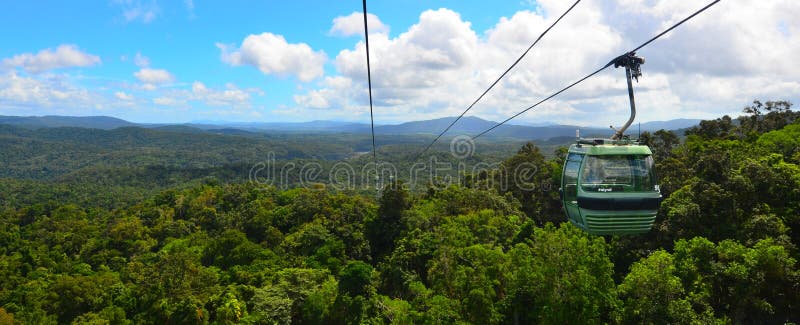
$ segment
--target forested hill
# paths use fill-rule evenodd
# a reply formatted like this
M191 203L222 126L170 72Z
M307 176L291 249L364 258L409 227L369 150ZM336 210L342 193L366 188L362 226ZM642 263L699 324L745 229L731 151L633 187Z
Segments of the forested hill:
M178 126L155 128L125 127L108 130L87 128L63 127L31 129L8 125L0 125L0 189L0 202L18 202L17 206L49 199L89 206L116 207L135 202L166 188L183 188L211 179L224 183L249 181L251 169L262 164L271 164L279 169L283 166L290 166L281 180L284 187L299 186L303 166L319 166L324 172L315 172L309 182L325 182L333 167L342 162L359 171L372 160L362 155L371 149L370 134L338 134L331 136L309 133L256 133L238 130L201 130ZM406 178L413 162L408 161L433 137L414 135L378 136L379 155L385 160L393 163ZM524 142L506 140L501 142L488 142L468 160L469 164L497 161L508 156ZM444 153L449 150L449 138L445 137L442 142L432 147L442 162L454 161L453 156ZM549 150L566 141L545 144ZM457 170L451 170L448 175L456 178Z
M7 125L31 129L62 127L76 127L109 130L122 127L138 127L187 133L197 133L228 134L254 136L265 133L274 134L286 133L317 134L343 133L352 134L369 134L371 129L369 124L333 121L316 121L295 123L279 122L228 122L202 121L184 124L138 124L116 118L103 116L80 117L64 116L31 116L27 117L11 116L0 116L0 125ZM516 125L509 124L498 127L486 137L532 140L546 140L557 137L573 137L577 128L585 135L607 136L611 131L605 126L582 127L567 125ZM382 135L434 135L452 123L457 117L445 117L436 119L375 126L375 133ZM496 125L498 123L476 117L468 116L463 118L450 130L450 134L476 134ZM673 130L695 126L700 120L688 119L674 119L676 120L646 122L638 126L645 131L653 131L661 129Z
M76 179L95 180L101 175L105 178L128 174L134 171L148 177L159 170L187 171L191 174L205 173L212 177L217 169L234 169L240 174L239 179L246 178L248 169L255 163L273 157L284 160L297 159L315 159L326 160L346 158L367 144L357 144L358 140L344 141L309 141L303 137L266 136L254 137L231 136L212 134L191 134L147 129L136 127L127 127L108 130L77 128L45 128L32 130L0 125L0 178L52 181ZM108 184L124 186L135 179ZM176 178L188 180L196 176L181 177L179 172Z
M646 235L629 237L591 236L564 222L556 189L565 149L548 159L536 145L525 144L493 170L463 175L458 185L432 180L425 191L408 191L401 181L387 184L379 197L336 190L323 184L286 190L254 183L226 183L216 180L163 191L115 209L53 200L42 186L37 194L20 187L0 202L0 324L309 324L376 323L409 324L471 323L475 324L588 323L797 323L800 319L800 252L800 116L785 102L754 102L741 117L705 121L688 130L684 141L671 131L644 132L641 139L653 148L664 198L654 229ZM534 164L536 170L510 182L508 172L523 164Z
M0 124L11 125L28 128L69 127L78 127L104 129L111 129L130 126L135 126L135 124L121 119L105 116L88 116L84 117L62 116L0 116Z

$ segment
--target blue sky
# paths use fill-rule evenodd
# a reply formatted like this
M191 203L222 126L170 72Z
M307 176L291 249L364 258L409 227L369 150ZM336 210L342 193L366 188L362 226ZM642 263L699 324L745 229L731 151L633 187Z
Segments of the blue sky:
M0 11L0 28L5 31L0 52L0 115L109 115L139 122L183 122L197 120L242 121L303 121L321 119L368 121L364 76L363 36L360 30L361 1L158 1L114 0L65 2L23 1ZM525 1L368 1L373 31L371 38L377 121L386 123L458 115L570 2L549 0L537 3ZM798 14L798 5L789 1L776 1L765 8L756 1L745 1L736 7L723 3L644 54L648 59L643 80L638 86L642 121L692 117L710 117L737 112L752 99L795 99L800 75L796 68L774 69L753 66L765 57L777 60L774 65L791 64L782 54L798 53L798 22L789 15ZM496 121L513 114L663 28L664 24L698 9L702 4L675 4L671 1L618 0L599 3L587 0L579 5L473 113ZM608 123L625 119L624 78L611 71L519 120L520 124L548 122L583 124ZM689 56L715 56L713 63L699 64ZM750 25L737 21L756 9L764 14L748 15Z

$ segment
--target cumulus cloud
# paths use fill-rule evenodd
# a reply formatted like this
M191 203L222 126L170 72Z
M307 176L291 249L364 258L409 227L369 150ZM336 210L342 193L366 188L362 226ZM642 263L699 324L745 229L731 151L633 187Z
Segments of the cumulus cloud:
M173 97L157 97L152 100L154 104L165 106L181 106L186 104L186 100Z
M142 53L137 52L134 58L134 64L139 67L141 68L145 68L150 66L150 59L147 57L140 54Z
M230 82L221 87L208 86L200 81L196 81L189 85L176 84L169 87L157 87L151 83L146 83L141 86L121 84L119 88L95 87L83 85L81 81L86 79L81 76L74 76L64 73L52 73L30 74L15 69L0 73L0 114L15 115L50 114L72 115L93 112L123 116L133 109L139 111L153 109L153 103L157 108L149 113L157 116L154 121L163 119L164 108L172 108L176 110L169 113L176 117L173 112L190 110L198 114L207 114L212 107L215 112L230 110L232 116L242 117L255 115L252 100L253 96L264 95L263 91L255 88L240 88ZM155 82L166 78L145 78L146 81Z
M194 99L202 101L211 106L235 106L248 105L250 98L250 93L240 89L231 83L227 83L225 90L215 90L207 88L204 84L198 81L195 81L192 86L192 94Z
M7 67L19 67L28 72L37 73L49 70L73 67L84 67L93 66L101 63L101 59L97 56L82 51L75 45L66 44L58 46L55 50L49 48L42 50L35 54L31 53L25 53L14 56L10 58L3 59L3 65Z
M198 102L210 106L218 106L232 108L247 108L251 107L251 94L264 94L256 89L241 89L232 83L227 83L224 89L217 89L208 87L203 83L199 81L192 82L191 89L175 89L164 92L163 95L153 99L153 103L164 106L186 106L191 102Z
M458 13L447 9L423 11L418 23L394 38L379 34L371 37L374 96L375 102L382 112L395 115L389 118L400 119L410 114L416 118L440 117L455 114L472 100L469 94L479 94L479 88L489 84L505 68L497 63L509 60L503 57L512 50L494 45L494 38L482 39ZM319 88L294 97L298 105L319 108L345 109L362 113L366 111L366 90L362 91L366 78L366 66L364 60L365 43L361 41L351 50L343 50L336 56L335 65L341 76L337 79L326 79ZM514 21L527 22L529 17L520 16ZM544 19L536 19L534 23L542 24ZM524 26L516 30L525 30Z
M122 9L122 17L125 22L133 22L138 21L146 24L155 20L160 12L160 8L155 0L146 1L138 0L115 0L112 2Z
M317 109L327 109L333 107L341 108L349 106L349 99L358 95L362 95L362 88L354 88L352 79L340 76L335 77L326 77L322 84L325 86L321 89L312 90L304 95L295 95L294 100L302 106ZM339 92L338 94L333 92Z
M347 16L341 16L334 18L332 27L329 32L329 34L339 36L345 36L362 35L364 31L363 14L362 12L355 12ZM389 34L389 26L382 23L376 15L369 13L368 12L367 17L369 32L372 33L378 33Z
M195 5L193 0L184 0L184 4L186 9L187 10L189 19L194 19L196 18L195 11Z
M10 106L45 107L50 107L58 105L66 105L73 107L84 105L88 105L96 101L96 96L92 94L87 90L73 85L63 76L57 75L44 76L43 78L35 78L28 76L20 75L15 71L10 71L3 75L0 75L0 103Z
M388 101L398 103L406 103L424 100L412 105L427 105L439 98L446 98L451 96L421 96L426 92L448 91L446 86L460 84L464 79L473 73L473 67L478 63L479 38L467 22L463 21L457 13L446 9L440 9L435 11L427 11L421 14L420 21L392 40L387 35L377 34L370 39L373 62L373 82L381 96L374 96L380 101ZM365 43L360 40L353 50L343 50L336 56L335 65L342 75L357 81L365 81L367 74L365 60Z
M288 43L283 36L266 32L261 34L246 36L238 50L233 46L217 43L217 47L221 50L221 61L234 66L248 65L258 68L263 74L273 74L281 76L293 76L302 81L307 82L324 75L323 67L327 59L324 51L315 51L308 45L304 43Z
M171 73L166 70L160 69L143 68L133 74L139 81L143 83L152 85L166 83L174 81L174 77Z
M121 91L117 91L116 93L115 91L115 97L121 100L126 101L131 101L134 99L133 95L129 94L126 93Z
M723 2L640 51L647 60L643 66L644 76L635 86L640 121L693 117L710 118L738 112L753 98L798 100L800 68L793 59L800 50L800 19L800 7L790 0L763 1L744 0L734 3ZM514 61L570 4L557 0L539 0L535 11L522 11L500 19L489 30L477 31L457 13L447 9L431 10L421 13L418 22L396 37L380 34L370 35L373 93L378 118L391 121L452 116L460 113ZM527 57L469 113L499 121L516 113L589 73L700 8L701 3L660 0L617 0L599 3L581 3L545 37ZM520 117L518 123L548 121L600 126L625 122L628 108L624 72L611 68ZM361 40L352 48L341 51L334 59L337 75L328 76L293 98L298 110L313 109L322 114L360 118L367 111L365 45ZM343 22L330 30L344 34Z
M797 76L800 72L800 67L791 59L800 49L800 41L797 36L800 31L800 22L796 18L800 13L800 7L796 1L788 0L763 1L753 0L743 0L735 3L721 2L707 11L668 35L667 39L655 43L642 53L648 55L649 68L661 71L694 71L712 75L724 75L775 74L779 76ZM695 10L699 9L700 4L659 0L652 3L639 0L619 0L622 9L626 9L617 15L634 15L645 21L641 27L623 25L619 28L626 33L641 29L650 35L673 24ZM640 42L645 36L636 36ZM612 12L608 16L613 20Z

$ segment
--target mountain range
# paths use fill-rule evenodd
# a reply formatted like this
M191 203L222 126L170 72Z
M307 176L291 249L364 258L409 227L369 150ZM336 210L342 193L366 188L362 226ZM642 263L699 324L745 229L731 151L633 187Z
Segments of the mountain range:
M84 117L68 116L0 116L0 124L36 129L40 128L69 127L91 128L108 130L123 127L139 127L186 133L202 133L206 132L233 135L245 135L255 133L344 133L361 134L370 132L370 124L323 120L297 123L279 122L211 122L203 121L181 124L149 124L135 123L117 118L105 116L88 116ZM608 136L612 133L611 129L596 127L582 127L566 125L541 125L537 126L505 124L489 132L486 137L525 139L547 139L559 137L575 137L575 130L580 130L582 136ZM436 135L453 122L455 116L436 119L375 126L375 133L381 135ZM473 136L496 125L497 122L469 116L461 119L449 130L448 135L468 135ZM690 127L698 124L700 120L692 119L674 119L676 120L647 122L641 124L641 131L653 131L661 129L674 130ZM638 131L639 126L634 124L628 133L634 133Z
M129 122L121 119L105 116L0 116L0 124L12 125L30 128L73 127L104 129L108 130L128 126L136 126L136 123Z

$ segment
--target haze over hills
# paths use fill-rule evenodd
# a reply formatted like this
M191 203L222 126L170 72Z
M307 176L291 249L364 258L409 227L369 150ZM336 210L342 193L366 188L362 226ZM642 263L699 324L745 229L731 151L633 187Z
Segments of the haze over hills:
M370 124L360 123L322 120L316 121L291 123L287 122L240 122L200 121L182 124L139 124L108 116L90 116L86 117L64 116L0 116L0 123L27 128L78 127L109 130L124 127L135 126L184 133L198 133L207 132L234 135L249 135L253 133L343 133L361 134L370 132ZM574 137L576 129L580 129L583 136L606 136L612 132L607 127L582 127L566 125L542 124L538 126L506 124L497 128L486 136L525 139L546 139L558 137ZM456 117L446 117L431 120L415 121L389 125L375 125L375 133L381 135L436 135L447 127ZM477 117L467 116L458 121L449 131L447 135L475 135L494 126L497 122L485 120ZM641 124L641 131L654 131L660 129L677 130L697 125L700 120L690 119L674 119L676 120L647 122ZM638 124L631 126L631 132L638 131Z

